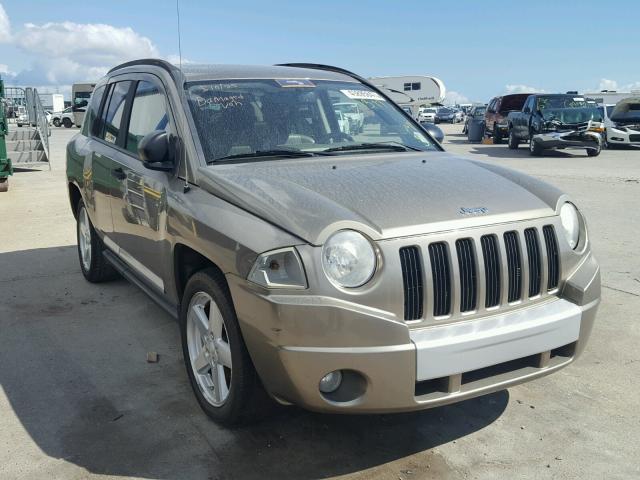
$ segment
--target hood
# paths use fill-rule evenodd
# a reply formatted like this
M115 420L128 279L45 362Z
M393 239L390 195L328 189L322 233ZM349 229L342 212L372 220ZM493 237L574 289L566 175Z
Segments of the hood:
M214 165L201 168L198 182L202 188L274 224L314 245L321 245L331 233L344 228L357 229L377 240L424 234L448 230L554 215L560 192L544 183L508 169L462 159L443 152L414 152L408 153L339 156Z
M619 122L627 122L640 123L640 97L631 97L622 100L617 103L609 116L612 121ZM630 112L632 105L634 110ZM632 112L632 116L628 114Z

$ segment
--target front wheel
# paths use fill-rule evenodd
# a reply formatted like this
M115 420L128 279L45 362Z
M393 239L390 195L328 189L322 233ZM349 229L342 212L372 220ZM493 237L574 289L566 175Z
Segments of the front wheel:
M60 119L58 118L54 118L52 124L53 122L53 126L58 127L62 126L61 125Z
M502 137L500 132L497 126L494 123L493 134L493 143L496 144L501 144L502 142Z
M508 144L508 148L513 150L518 149L519 145L519 141L516 137L514 132L512 128L509 131Z
M3 177L5 178L0 178L0 192L7 192L9 188L9 181L8 177Z
M226 425L236 424L256 413L266 401L259 379L244 343L230 295L223 276L212 269L207 269L194 274L187 283L181 305L180 324L184 361L193 391L203 411L216 422Z
M81 269L84 276L89 282L98 283L111 280L117 277L117 274L113 268L107 261L103 255L104 247L103 243L97 234L89 218L84 202L80 201L77 208L77 239L78 251Z
M595 148L588 148L587 147L586 152L589 157L594 157L598 156L601 152L602 147L601 146L599 143L598 146Z
M531 132L529 140L529 152L531 156L540 156L542 155L544 150L538 141L536 141L533 134Z

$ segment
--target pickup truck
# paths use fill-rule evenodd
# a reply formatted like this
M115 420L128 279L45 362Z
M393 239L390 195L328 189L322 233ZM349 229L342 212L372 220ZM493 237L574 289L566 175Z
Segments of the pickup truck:
M586 149L587 156L596 156L600 154L604 129L603 119L595 104L588 102L582 97L575 94L537 94L529 96L520 112L510 112L507 118L509 138L508 145L510 149L517 149L521 142L528 142L530 155L539 156L547 149Z

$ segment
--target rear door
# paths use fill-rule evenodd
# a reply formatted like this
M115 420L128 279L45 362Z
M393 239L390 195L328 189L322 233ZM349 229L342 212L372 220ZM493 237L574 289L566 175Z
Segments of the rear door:
M488 133L493 131L494 118L496 110L495 110L497 102L497 98L495 98L490 101L485 114L485 129Z
M166 240L167 192L170 182L177 181L173 173L149 170L143 164L138 154L138 144L145 135L157 130L164 130L175 134L174 124L165 90L160 80L155 76L148 74L138 74L132 86L130 106L128 107L122 133L118 140L118 154L115 159L115 165L118 176L117 188L112 189L111 206L114 228L113 240L121 258L133 268L150 284L156 287L159 292L163 292L165 280L170 262L166 261L166 255L171 250Z

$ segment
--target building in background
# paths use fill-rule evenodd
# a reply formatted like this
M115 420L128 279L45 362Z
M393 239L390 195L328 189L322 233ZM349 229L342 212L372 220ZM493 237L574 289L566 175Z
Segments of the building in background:
M619 92L611 90L603 90L599 92L586 92L582 95L587 98L595 101L596 103L606 105L615 104L624 99L631 97L640 97L640 90L632 90L629 92Z
M440 79L430 76L397 76L395 77L375 77L369 78L369 81L382 90L396 103L405 109L411 109L412 114L415 118L418 114L419 107L422 107L442 104L446 95L446 89L444 84Z

